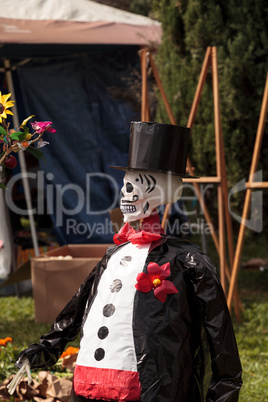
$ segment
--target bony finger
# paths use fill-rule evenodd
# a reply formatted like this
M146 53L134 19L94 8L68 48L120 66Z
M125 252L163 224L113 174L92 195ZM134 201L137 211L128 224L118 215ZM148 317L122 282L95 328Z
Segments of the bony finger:
M7 386L9 394L12 395L14 392L16 388L24 374L24 369L21 368L14 377L12 381Z
M12 388L15 383L16 383L18 378L19 372L18 372L7 386L8 389Z
M32 378L30 370L30 367L27 363L26 367L26 371L28 379L28 385L30 385L32 381Z
M14 382L14 378L12 381L8 386L7 389L8 387L8 391L10 395L14 395L13 394L15 390L17 385L21 378L19 377L18 376ZM19 381L16 380L18 379Z

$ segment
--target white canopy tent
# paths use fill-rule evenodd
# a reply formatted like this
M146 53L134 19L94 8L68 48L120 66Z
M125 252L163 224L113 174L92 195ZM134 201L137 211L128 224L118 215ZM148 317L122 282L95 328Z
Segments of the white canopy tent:
M87 44L124 44L145 46L152 42L159 43L161 36L161 28L160 23L149 18L103 5L90 0L28 0L24 2L17 0L8 1L0 0L0 43L4 44L11 43L33 43Z
M11 52L16 56L16 49L26 45L93 45L102 44L148 46L155 46L161 42L161 26L159 22L146 17L117 9L88 0L28 0L24 2L17 0L8 1L0 0L0 56L3 61L3 70L7 76L8 92L12 92L12 100L15 100L16 95L14 90L12 78L12 67L9 59L10 47L15 46ZM39 254L38 242L34 223L29 185L25 174L23 182L25 197L28 211L35 254ZM23 151L19 151L19 159L22 173L26 173L26 166ZM16 128L19 124L16 103L12 110L14 114L13 123ZM5 218L1 216L1 223Z

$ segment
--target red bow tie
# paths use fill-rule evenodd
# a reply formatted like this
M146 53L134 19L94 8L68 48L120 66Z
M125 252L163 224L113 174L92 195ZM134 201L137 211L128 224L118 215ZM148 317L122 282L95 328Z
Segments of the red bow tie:
M133 244L143 244L155 241L161 239L161 234L159 233L165 234L159 223L159 217L157 213L156 215L152 215L148 218L144 219L142 229L137 231L132 228L128 222L122 227L118 233L114 235L113 239L114 243L119 245L128 241L129 241ZM147 229L157 231L157 234L152 231L147 231L143 230L143 226Z

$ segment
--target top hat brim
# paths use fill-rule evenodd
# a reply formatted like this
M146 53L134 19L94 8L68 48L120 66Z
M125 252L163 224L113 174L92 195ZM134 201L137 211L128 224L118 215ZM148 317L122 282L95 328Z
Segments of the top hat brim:
M114 166L110 165L109 167L115 169L123 171L149 171L163 173L167 174L171 174L175 176L179 176L183 178L188 178L198 179L201 177L195 176L193 176L186 173L179 173L171 171L156 170L150 169L136 168L130 167Z

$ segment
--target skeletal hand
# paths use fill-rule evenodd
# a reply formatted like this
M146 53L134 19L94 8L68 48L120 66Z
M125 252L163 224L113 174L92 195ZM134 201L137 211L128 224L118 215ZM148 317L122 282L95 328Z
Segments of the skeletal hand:
M28 378L28 385L30 385L32 381L32 379L30 371L30 365L29 360L25 357L22 361L22 365L21 367L10 383L7 386L8 391L10 395L14 395L13 394L15 391L17 386L24 375L26 374Z

